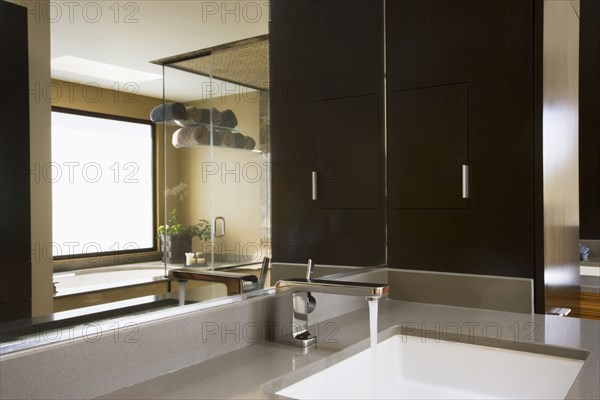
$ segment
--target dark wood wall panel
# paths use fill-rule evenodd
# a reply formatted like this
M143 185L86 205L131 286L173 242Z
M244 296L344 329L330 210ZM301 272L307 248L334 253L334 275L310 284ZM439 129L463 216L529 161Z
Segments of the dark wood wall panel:
M401 1L387 1L387 49L388 93L422 87L445 87L440 85L463 82L468 86L468 154L470 169L470 196L467 209L397 209L388 206L389 266L400 268L525 277L534 278L533 101L533 1ZM455 100L441 91L437 97L449 103ZM389 161L394 159L394 146L389 146ZM389 131L388 142L393 140L394 132ZM387 186L399 184L395 178Z
M565 305L571 295L577 221L570 217L576 208L577 178L573 173L571 137L566 143L555 128L575 121L571 110L550 129L545 129L547 101L572 104L571 87L565 88L560 83L574 82L572 56L578 47L572 36L575 10L570 2L545 2L541 0L386 0L386 65L381 50L381 1L357 1L339 2L274 0L271 27L271 76L274 260L303 263L309 256L322 263L376 265L383 262L387 240L387 265L395 268L534 278L537 313ZM598 177L598 98L598 1L584 0L582 7L582 52L582 84L587 86L582 112L582 145L588 153L581 160L587 170L582 176L582 202L600 208ZM360 155L357 130L346 136L342 133L354 126L370 136L382 128L367 124L377 112L383 124L383 108L387 107L387 167L368 169L384 160L383 153L370 146ZM311 170L323 171L323 164L330 160L344 167L340 185L321 189L326 198L311 202ZM347 101L358 96L376 96L380 101L379 111L364 112ZM469 163L469 199L461 198L460 163ZM544 4L565 8L546 22ZM379 170L378 182L361 186L367 171L369 175ZM570 159L552 175L550 160L560 161ZM387 99L382 98L383 67L387 78ZM596 207L585 220L600 224ZM351 198L345 197L362 187L370 191ZM554 99L544 97L554 89L559 91ZM355 158L369 168L351 165ZM385 213L373 207L385 203ZM545 35L544 27L551 27L552 35ZM352 186L352 176L357 176L357 187ZM591 7L596 19L590 24ZM378 186L380 196L371 196ZM354 144L342 148L344 140ZM326 120L329 112L336 120ZM557 60L543 59L552 54Z
M580 19L580 89L579 102L580 106L579 121L579 174L580 208L580 238L600 240L600 0L581 0Z
M0 321L12 319L31 316L31 266L30 261L31 241L29 167L29 127L27 15L25 8L5 1L0 1L0 78L0 87L2 98L2 106L0 110L0 272L1 287L0 302Z
M378 126L377 121L383 121L383 3L378 1L356 0L346 2L309 0L303 1L275 0L271 2L270 45L271 153L273 165L272 216L273 261L305 262L309 257L322 264L374 265L385 263L385 211L383 190L370 194L374 187L384 188L383 161L383 125ZM324 187L329 183L320 179L319 188L327 197L321 202L311 200L311 171L318 171L322 178L328 173L319 162L319 156L322 161L331 157L346 166L354 156L358 165L369 165L363 171L356 167L344 168L341 187ZM327 108L325 100L331 100L328 112L334 113L328 125L320 125L332 133L331 137L319 140L338 142L335 148L318 150L318 109ZM377 100L358 112L350 99L363 97ZM359 204L340 203L336 200L351 196L362 189ZM361 135L371 138L363 151L359 152ZM371 170L378 171L369 180L363 179L363 175ZM353 187L349 177L358 171ZM345 137L340 129L352 129ZM356 126L352 128L347 125L351 119ZM340 125L335 127L334 121L339 119Z
M0 303L12 302L17 300L30 299L31 283L30 274L26 270L30 270L29 263L21 263L19 264L4 264L0 266Z
M1 322L13 321L28 318L31 316L31 302L30 298L25 300L17 301L12 302L0 303L0 316L2 317Z

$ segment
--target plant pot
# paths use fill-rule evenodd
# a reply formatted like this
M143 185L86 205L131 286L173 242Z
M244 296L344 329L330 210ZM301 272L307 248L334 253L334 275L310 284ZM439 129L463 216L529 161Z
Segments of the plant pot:
M175 236L166 236L166 255L165 252L164 236L161 238L161 250L163 250L163 261L166 257L166 262L170 264L185 264L185 253L192 252L192 237L182 236L177 235Z

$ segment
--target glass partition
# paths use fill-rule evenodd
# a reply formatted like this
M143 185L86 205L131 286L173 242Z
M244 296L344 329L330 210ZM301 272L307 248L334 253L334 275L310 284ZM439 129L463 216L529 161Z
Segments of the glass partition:
M184 296L187 302L200 301L259 289L263 257L270 257L270 180L268 164L269 156L268 49L268 37L265 35L155 62L163 65L164 83L163 124L165 138L164 222L160 231L166 275L173 277L172 291ZM228 279L238 279L238 275L244 282L237 290L224 282ZM185 279L176 271L186 269ZM179 288L185 280L185 293Z

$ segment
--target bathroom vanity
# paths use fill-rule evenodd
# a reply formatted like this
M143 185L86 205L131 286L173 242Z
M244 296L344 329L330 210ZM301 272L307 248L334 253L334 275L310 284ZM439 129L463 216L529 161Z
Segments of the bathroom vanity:
M572 385L567 382L567 399L592 399L598 396L599 357L597 340L599 332L597 323L586 320L576 320L550 316L536 316L388 300L380 303L380 341L394 337L402 342L415 341L430 344L429 352L438 352L437 357L427 358L426 349L422 357L399 353L395 361L401 363L401 368L415 371L414 385L438 386L440 398L480 398L491 395L485 392L469 392L467 387L486 384L477 377L461 376L460 372L478 352L501 349L524 355L537 355L552 361L557 358L580 364L581 369ZM324 337L313 352L304 354L294 347L265 342L102 396L105 399L257 398L280 398L274 394L368 348L368 311L363 309L320 323ZM548 374L529 384L520 377L512 382L505 378L521 372L522 364L506 365L499 371L496 365L489 365L489 373L497 375L491 378L506 389L511 389L515 398L545 397L549 393L540 391L559 377ZM444 344L458 341L464 347L455 352L454 364L447 362L448 371L435 371L443 362ZM327 381L332 387L318 387L308 393L310 397L293 398L346 398L348 392L343 396L326 397L328 392L348 383L335 379ZM431 398L432 391L397 392L389 398ZM369 357L363 356L364 365L353 369L356 378L369 377L372 366L368 365ZM574 328L580 331L580 337L567 337L558 332ZM354 392L355 398L364 398L370 387ZM443 379L445 375L461 378L452 383ZM394 369L395 365L388 364L383 369ZM334 325L339 331L327 330ZM408 359L404 365L402 356ZM236 379L230 379L233 372Z
M369 330L367 302L361 297L314 293L317 305L310 317L311 332L318 337L316 346L309 351L272 341L282 329L280 315L291 309L292 293L275 293L275 288L244 295L244 302L236 301L234 296L206 307L207 303L188 306L178 314L177 309L165 310L161 319L147 320L142 319L116 320L94 332L65 341L58 341L33 349L1 355L1 381L3 398L268 398L276 398L279 391L368 348ZM421 344L421 338L433 347L444 342L467 347L472 352L500 349L520 352L527 357L556 357L567 363L579 364L581 368L572 383L567 382L566 399L596 399L600 393L600 342L600 321L532 314L532 281L525 279L454 274L441 276L420 272L389 269L371 269L327 276L333 280L390 284L390 297L379 301L379 343L392 336ZM427 379L430 386L442 389L449 387L442 370ZM456 367L447 373L460 374L467 359L456 356ZM274 264L273 268L295 268L301 277L305 266ZM403 369L418 371L425 366L414 364ZM443 281L447 291L432 291ZM520 383L530 390L537 385L526 381ZM478 381L463 375L457 382ZM518 387L516 382L505 381L506 385ZM398 356L411 360L427 358ZM509 363L507 369L518 367Z

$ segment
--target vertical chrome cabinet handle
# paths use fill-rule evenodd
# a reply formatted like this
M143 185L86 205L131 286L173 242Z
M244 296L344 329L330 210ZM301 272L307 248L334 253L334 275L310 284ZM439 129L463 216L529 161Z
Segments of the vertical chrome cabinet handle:
M216 238L220 238L225 236L225 229L226 231L225 225L225 221L224 217L220 216L218 218L217 216L214 220L213 228L215 233L214 235ZM220 221L218 220L222 221L221 229L221 233L219 234L217 234L217 229L216 231L217 225L217 221Z
M317 188L318 176L317 171L312 171L312 201L317 200L318 196Z
M464 199L468 199L470 194L469 179L469 166L465 164L466 165L462 165L462 198Z

